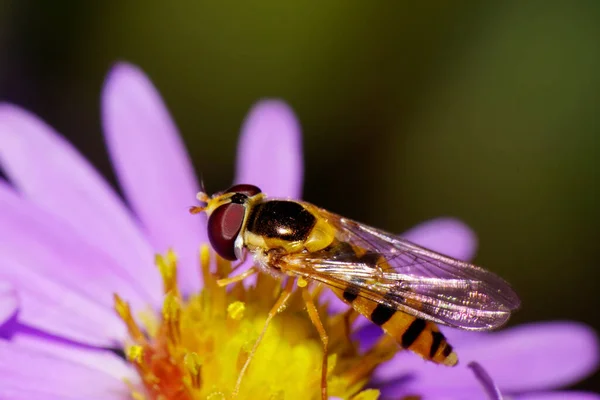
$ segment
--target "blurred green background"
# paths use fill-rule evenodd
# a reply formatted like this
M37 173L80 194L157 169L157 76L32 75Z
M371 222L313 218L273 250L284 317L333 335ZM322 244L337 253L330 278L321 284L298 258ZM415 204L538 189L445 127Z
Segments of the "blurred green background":
M600 1L410 2L333 1L296 3L279 1L245 2L156 1L50 2L0 0L0 97L32 109L63 133L114 181L101 136L99 118L99 93L106 71L115 60L128 60L141 66L153 79L169 106L191 152L198 171L202 171L210 191L226 187L232 179L236 141L244 115L258 98L281 97L292 105L303 125L306 169L305 199L389 231L400 232L423 220L443 215L460 217L479 234L480 248L476 261L501 274L515 286L524 304L511 323L552 319L578 319L600 329L600 265L598 188L600 145ZM598 374L577 387L600 390Z

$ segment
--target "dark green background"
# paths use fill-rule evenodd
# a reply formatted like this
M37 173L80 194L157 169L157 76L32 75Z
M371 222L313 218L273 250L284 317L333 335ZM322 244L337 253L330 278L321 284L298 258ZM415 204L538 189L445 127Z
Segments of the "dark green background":
M458 216L477 231L481 243L477 262L501 274L517 288L524 306L510 323L555 319L578 319L600 329L598 166L600 125L600 1L409 2L337 1L296 3L272 0L258 2L156 1L0 1L0 97L32 109L71 139L106 175L113 179L99 129L99 93L106 71L115 60L128 60L141 66L159 87L183 134L198 171L202 171L210 191L228 186L233 174L235 148L240 125L251 104L261 97L281 97L291 104L303 124L306 168L305 198L327 208L398 233L421 221L440 215ZM577 387L600 390L598 375Z

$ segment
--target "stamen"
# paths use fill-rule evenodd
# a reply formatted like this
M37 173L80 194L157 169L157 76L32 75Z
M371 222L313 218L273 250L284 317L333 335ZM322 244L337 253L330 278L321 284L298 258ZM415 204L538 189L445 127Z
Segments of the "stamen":
M133 341L141 344L145 342L145 338L144 335L132 316L129 303L122 300L118 294L114 294L114 299L115 303L114 307L116 311L121 318L125 323L127 327L129 335Z
M199 355L194 352L190 352L192 353L187 353L184 357L184 364L191 379L191 384L193 388L197 390L201 387L201 360Z
M468 364L468 367L471 368L476 378L480 382L484 389L490 400L503 400L504 398L498 387L490 376L480 364L474 361Z
M165 294L169 293L173 293L178 296L177 275L177 271L176 267L177 263L177 258L175 254L172 250L169 250L166 255L167 256L157 255L155 258L155 263L157 266L161 275L163 282L163 289Z
M306 303L299 292L316 299L320 287L308 292L308 280L300 278L299 285L303 290L294 290L294 279L289 279L283 290L280 282L265 274L258 274L255 286L244 285L241 278L249 276L255 269L231 277L231 263L213 254L208 245L203 245L198 255L204 283L202 292L183 297L177 287L177 258L172 251L156 258L156 265L162 276L164 297L160 312L145 311L135 316L141 323L136 323L129 304L115 294L115 309L126 325L131 343L124 349L127 359L137 371L141 379L141 384L129 383L131 399L138 400L174 399L181 400L255 398L256 393L264 394L263 398L297 400L318 397L315 388L326 387L331 396L356 400L375 400L379 392L372 390L362 390L377 362L393 355L397 347L389 349L380 343L362 356L350 338L351 324L356 315L344 314L329 317L323 305L316 301L310 306L313 319L320 318L321 338L326 332L329 352L326 363L323 359L323 345L306 311ZM217 282L230 284L228 288L220 287ZM327 374L321 373L325 363Z
M144 351L142 346L136 345L134 345L127 348L126 355L128 360L137 364L141 364L143 361L143 355Z
M163 320L167 331L167 338L172 345L176 345L180 343L181 337L180 325L181 309L179 299L171 293L168 293L165 298L162 311Z

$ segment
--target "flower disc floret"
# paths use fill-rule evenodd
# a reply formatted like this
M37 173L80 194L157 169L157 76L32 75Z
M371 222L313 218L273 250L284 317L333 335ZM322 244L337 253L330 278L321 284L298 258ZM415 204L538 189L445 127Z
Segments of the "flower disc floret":
M182 297L177 285L177 260L173 251L156 258L156 263L163 279L164 299L161 312L153 317L146 315L134 318L127 303L115 294L115 309L128 327L129 339L126 349L127 358L136 367L141 379L142 385L131 384L132 397L136 399L162 399L185 400L231 398L242 368L263 328L268 314L281 292L281 282L267 275L259 275L255 285L247 288L241 282L222 288L217 282L231 273L231 264L220 258L212 260L208 247L203 246L200 259L205 284L203 290L187 298ZM294 293L285 309L273 318L242 379L236 399L309 399L319 399L322 361L322 346L318 333L308 317L300 293ZM390 343L384 340L365 355L359 354L356 344L350 339L350 327L354 316L348 313L329 316L323 305L319 311L324 324L330 334L330 350L328 376L328 388L331 396L366 399L377 398L378 391L361 391L377 364L395 353L389 351ZM215 265L215 272L211 271L211 264Z

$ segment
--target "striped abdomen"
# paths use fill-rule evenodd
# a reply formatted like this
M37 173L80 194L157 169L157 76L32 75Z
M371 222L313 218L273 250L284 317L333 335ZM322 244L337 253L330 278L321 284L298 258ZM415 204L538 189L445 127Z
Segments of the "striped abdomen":
M456 365L458 361L456 353L440 331L435 323L418 318L359 296L359 289L350 286L343 291L332 288L338 297L350 305L358 312L383 329L386 333L395 338L401 347L412 351L424 358L433 362L450 366Z
M402 348L413 351L425 359L444 365L453 366L457 364L458 358L452 347L448 342L435 323L416 317L366 298L360 296L360 288L349 285L343 290L330 287L338 297L351 306L358 312L383 329L386 333L394 338ZM376 253L365 251L343 242L339 242L335 245L330 247L328 256L339 261L360 262L375 269L385 267L385 259Z

